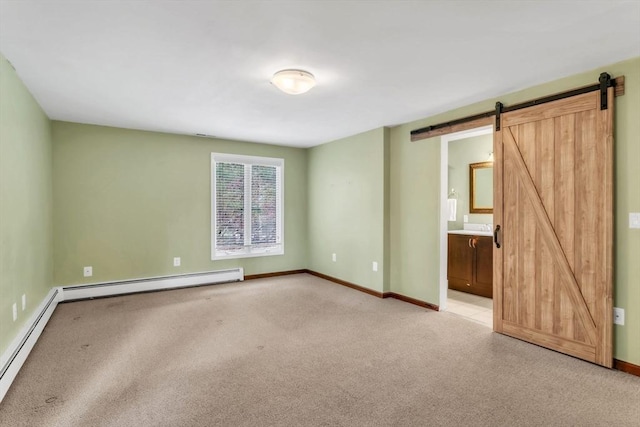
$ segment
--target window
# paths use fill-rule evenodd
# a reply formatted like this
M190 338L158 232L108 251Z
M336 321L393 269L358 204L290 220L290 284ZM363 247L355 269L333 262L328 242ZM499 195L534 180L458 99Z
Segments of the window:
M284 163L283 159L212 153L212 260L222 259L274 255L284 254L283 233L283 175Z

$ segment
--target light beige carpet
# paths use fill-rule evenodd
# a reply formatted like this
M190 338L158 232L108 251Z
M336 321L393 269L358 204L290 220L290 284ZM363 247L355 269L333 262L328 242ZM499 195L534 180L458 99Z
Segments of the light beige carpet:
M306 274L228 284L69 303L60 305L0 407L0 425L9 426L500 426L638 426L640 422L640 378L603 368L494 333L488 328L450 314L430 311L393 299L382 300Z

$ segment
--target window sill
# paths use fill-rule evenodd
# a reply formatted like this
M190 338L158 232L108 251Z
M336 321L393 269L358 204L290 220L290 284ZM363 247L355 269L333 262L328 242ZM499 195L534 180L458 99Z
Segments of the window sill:
M280 255L284 255L284 250L278 250L280 251L267 252L245 253L241 253L225 255L216 255L212 257L212 260L215 261L231 259L249 258L258 257L273 256Z

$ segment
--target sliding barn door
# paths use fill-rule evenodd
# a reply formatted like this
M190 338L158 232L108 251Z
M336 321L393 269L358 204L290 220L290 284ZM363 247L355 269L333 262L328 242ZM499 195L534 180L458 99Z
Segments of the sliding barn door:
M497 237L500 248L494 249L494 329L498 332L605 366L612 367L612 297L613 191L613 88L608 88L606 109L601 109L601 93L596 91L502 114L500 118L500 130L495 133L495 200L494 223L501 225Z

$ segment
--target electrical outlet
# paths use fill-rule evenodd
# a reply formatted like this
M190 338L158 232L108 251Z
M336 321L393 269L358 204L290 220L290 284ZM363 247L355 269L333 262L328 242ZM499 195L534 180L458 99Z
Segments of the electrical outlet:
M84 278L85 277L91 277L92 275L92 266L85 266L83 269Z
M619 325L624 325L625 319L625 312L623 308L614 307L613 310L614 311L613 316L613 323Z
M336 262L337 258L336 253L333 253L332 256L332 261L335 262Z
M13 319L14 323L17 319L18 313L17 309L17 305L15 302L12 306Z
M176 267L181 265L181 258L179 257L174 257L173 260L173 266Z
M24 311L26 307L26 294L23 294L21 299L22 305L22 310Z
M464 223L468 223L469 221L469 217L468 215L464 215L463 217L463 221Z
M372 264L372 268L374 272L377 272L378 270L378 263L374 261Z
M629 213L629 228L636 229L640 229L640 213Z

